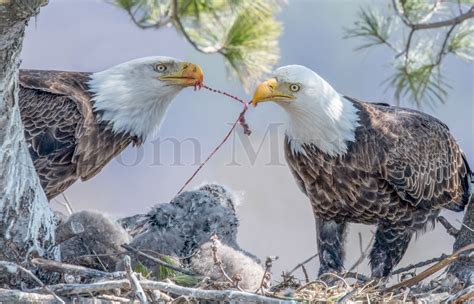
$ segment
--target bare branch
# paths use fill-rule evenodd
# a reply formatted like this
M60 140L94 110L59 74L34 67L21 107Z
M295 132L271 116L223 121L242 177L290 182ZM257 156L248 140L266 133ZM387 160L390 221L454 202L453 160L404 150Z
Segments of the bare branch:
M69 214L70 215L74 213L72 206L70 202L65 193L62 193L62 196L65 201L65 206Z
M402 287L408 287L418 283L436 272L447 266L453 262L458 259L461 254L466 251L473 250L474 248L474 243L464 247L427 269L416 276L407 280L394 285L384 290L387 292L392 291L398 289Z
M308 263L319 255L319 252L316 253L310 257L303 261L297 265L287 274L288 276L292 274L299 268Z
M183 287L172 283L143 280L139 282L146 289L158 289L162 291L182 296L192 297L192 298L222 301L253 302L264 303L281 303L281 300L251 293L234 290L205 290L194 288ZM286 303L296 303L293 301L289 301Z
M141 256L146 258L160 265L182 273L187 275L196 276L196 274L192 272L177 266L172 265L152 256L149 255L143 252L128 245L124 244L123 243L122 247L127 250Z
M400 268L394 271L389 275L391 276L396 275L401 273L406 272L415 268L417 268L429 265L443 260L447 258L449 256L445 254L443 254L439 257L434 258L424 261L415 264L411 264L405 267Z
M56 299L53 295L36 293L25 292L18 290L4 289L0 289L0 303L21 303L19 302L28 303L48 303L52 302Z
M447 220L447 219L442 216L438 216L437 219L444 228L446 229L447 233L455 238L456 238L460 231L453 226Z
M266 284L271 278L271 269L273 262L274 261L278 259L278 257L272 257L268 256L266 259L265 266L265 270L263 275L261 281L260 285L256 292L257 294L259 291L263 294L265 294L265 290Z
M0 261L0 266L6 269L6 271L11 272L13 271L16 272L19 270L24 273L28 275L30 277L37 283L45 290L53 296L59 302L64 304L65 302L60 298L47 286L37 277L30 271L21 266L16 264L12 262L2 261Z
M360 244L359 244L361 252L361 254L358 260L350 267L348 271L350 272L352 271L364 261L368 254L368 252L372 245L375 238L375 234L373 233L372 232L372 237L368 244L364 250L362 250L362 237L360 232L359 235L359 240Z
M68 264L41 258L35 258L31 260L32 264L45 270L52 271L60 273L65 273L73 275L78 275L82 277L89 278L125 278L125 272L106 272L94 269L76 265Z
M125 256L123 260L125 269L127 274L127 276L130 282L134 292L134 294L133 298L137 297L139 300L141 304L148 304L148 301L145 293L136 275L133 271L131 265L131 260L129 256Z

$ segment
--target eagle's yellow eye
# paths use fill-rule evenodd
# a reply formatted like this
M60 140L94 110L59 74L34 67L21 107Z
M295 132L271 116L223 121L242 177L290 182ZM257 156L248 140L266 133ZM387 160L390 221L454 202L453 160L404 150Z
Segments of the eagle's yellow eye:
M162 72L166 71L167 68L166 65L162 64L158 64L155 66L155 70L158 72Z
M290 86L289 87L292 92L298 92L301 88L302 87L298 84L290 84Z

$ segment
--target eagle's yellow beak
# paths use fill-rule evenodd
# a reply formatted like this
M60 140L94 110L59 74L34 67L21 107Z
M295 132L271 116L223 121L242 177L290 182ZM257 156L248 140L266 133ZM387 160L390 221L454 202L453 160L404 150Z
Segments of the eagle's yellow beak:
M159 78L162 80L170 81L176 84L186 86L194 86L198 83L202 83L204 78L202 70L199 65L188 62L179 62L178 72L169 74Z
M275 101L294 99L294 97L284 93L279 90L279 82L275 79L270 79L258 85L251 101L255 108L259 102L270 101L270 100Z

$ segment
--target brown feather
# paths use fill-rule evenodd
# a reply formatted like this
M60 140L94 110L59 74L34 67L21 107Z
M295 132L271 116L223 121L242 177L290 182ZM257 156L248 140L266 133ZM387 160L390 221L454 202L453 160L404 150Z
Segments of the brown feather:
M91 73L54 71L26 70L20 70L20 106L21 116L25 129L25 135L34 164L47 198L51 199L65 190L78 179L85 180L89 179L95 175L114 157L127 147L130 143L141 144L142 140L125 134L115 134L108 123L100 121L100 115L93 112L93 107L87 85Z
M299 187L311 200L315 216L330 220L340 220L371 224L377 224L381 222L403 223L416 229L421 229L419 215L424 214L425 223L431 213L436 213L443 207L460 211L467 203L466 194L468 190L463 182L467 177L467 165L462 157L462 152L446 125L428 115L414 110L362 102L348 98L359 109L360 125L356 130L356 141L349 144L348 153L335 157L329 156L313 145L302 145L306 155L292 153L287 137L285 146L286 158Z

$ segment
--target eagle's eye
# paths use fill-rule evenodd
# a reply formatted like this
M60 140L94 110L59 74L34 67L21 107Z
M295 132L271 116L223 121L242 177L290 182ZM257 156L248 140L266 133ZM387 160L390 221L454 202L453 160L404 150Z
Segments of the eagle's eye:
M155 69L157 72L161 72L160 73L165 71L167 70L167 66L164 64L157 64L155 65Z
M290 86L289 87L292 92L298 92L301 88L302 87L298 84L290 84Z

